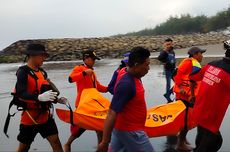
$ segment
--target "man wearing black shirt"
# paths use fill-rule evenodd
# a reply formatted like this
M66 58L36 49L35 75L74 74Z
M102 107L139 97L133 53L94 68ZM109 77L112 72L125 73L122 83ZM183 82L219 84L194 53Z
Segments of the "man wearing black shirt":
M165 92L164 97L169 101L167 102L172 102L170 95L172 94L171 85L171 81L176 65L175 53L173 47L173 40L169 38L165 40L164 45L164 49L161 51L159 57L158 55L158 60L162 62L164 64L164 68L166 79L166 94Z

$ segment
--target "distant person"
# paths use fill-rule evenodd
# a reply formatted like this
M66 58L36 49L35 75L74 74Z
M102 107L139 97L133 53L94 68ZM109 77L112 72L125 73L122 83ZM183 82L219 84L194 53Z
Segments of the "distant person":
M77 108L79 104L81 95L83 90L89 88L95 88L99 91L102 92L106 92L108 91L108 87L101 85L97 79L96 76L95 72L93 68L94 64L95 64L95 60L100 60L100 59L96 54L93 49L89 49L88 51L84 51L83 54L83 60L84 64L77 66L75 66L69 77L69 82L72 83L76 83L77 89L77 97L75 103L75 107ZM80 126L75 125L71 125L71 134L67 142L64 146L64 151L66 152L70 152L71 150L71 145L73 141L77 138L79 138L86 130L83 128L78 127ZM102 132L98 131L96 131L98 140L98 143L100 143L102 138Z
M227 109L230 101L230 40L224 42L224 47L226 50L225 56L223 59L211 62L202 68L199 73L191 76L191 80L196 81L202 80L200 87L199 92L196 99L193 112L194 112L194 118L198 125L197 129L196 144L195 152L217 152L221 148L223 140L221 134L219 130Z
M121 60L121 64L119 65L118 69L116 69L108 86L108 90L113 96L114 92L114 88L117 78L119 71L123 68L127 66L128 62L129 54L131 53L127 52L129 53L125 53L123 56L124 58L125 59Z
M188 132L187 123L188 112L188 108L191 108L194 101L194 99L197 94L199 90L199 86L200 82L195 82L191 85L189 76L196 73L197 72L201 69L201 67L200 63L202 62L203 56L202 54L206 51L204 50L203 50L198 47L193 47L188 50L189 57L184 59L180 64L178 67L177 72L174 78L174 80L175 84L173 89L176 95L176 100L182 100L186 106L185 121L185 125L184 129L180 132L177 147L178 150L183 150L187 151L192 150L192 148L186 138L187 132Z
M108 115L105 121L102 141L99 145L97 151L100 152L107 152L107 150L113 152L123 151L130 152L152 152L154 151L148 137L144 131L145 124L147 112L146 103L144 95L144 90L141 78L145 76L148 72L150 63L150 58L149 60L150 53L147 49L140 47L136 47L131 50L131 52L129 56L128 67L123 69L119 71L116 83L114 90L114 93Z
M54 100L57 99L57 93L51 90L47 90L43 92L42 91L43 86L48 84L47 78L47 74L41 67L44 61L48 56L48 54L44 46L40 44L29 44L27 48L26 54L28 58L27 65L20 67L17 72L17 80L15 90L15 95L19 100L25 104L21 117L20 132L17 138L20 143L17 152L25 152L29 151L31 144L38 133L40 133L42 137L48 140L54 152L61 152L63 151L58 135L58 130L50 109Z
M158 60L162 62L164 65L164 71L166 79L166 93L164 95L168 102L172 102L172 99L170 97L173 92L171 88L171 82L176 65L176 61L175 54L173 46L173 40L170 38L169 38L165 40L164 45L164 49L161 51L159 57L158 55Z

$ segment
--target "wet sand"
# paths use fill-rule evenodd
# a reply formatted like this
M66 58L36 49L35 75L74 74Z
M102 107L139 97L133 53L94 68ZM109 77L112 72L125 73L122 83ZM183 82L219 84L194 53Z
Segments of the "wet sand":
M162 73L163 69L161 65L151 65L151 68L148 74L142 79L146 92L146 99L148 107L149 108L153 106L166 103L166 101L162 95L164 94L165 90L165 79ZM46 69L50 78L57 86L61 92L61 96L67 97L71 103L73 108L76 95L76 90L74 84L69 84L67 81L68 76L71 71L71 69L75 64L79 64L80 62L64 64L66 63L50 64L45 66ZM17 68L20 64L0 64L0 101L2 104L0 107L1 114L0 117L1 124L0 125L0 130L3 130L3 126L5 121L8 105L11 99L10 92L13 88L15 84L16 79L15 72ZM10 138L6 138L2 131L0 133L0 151L15 151L18 145L18 143L16 139L19 132L20 113L18 113L11 121L9 128L9 132ZM98 78L102 84L107 85L109 82L113 72L117 67L119 63L119 60L101 60L97 65L95 69L97 73ZM96 135L93 131L88 131L82 135L79 140L75 141L72 146L73 151L83 152L94 151L96 147L97 141ZM230 122L230 114L229 109L222 125L221 130L223 135L224 141L221 151L230 151L230 134L229 130ZM31 151L52 151L47 141L42 139L43 138L38 134L35 140L31 147ZM61 121L57 118L56 114L54 114L55 119L59 130L59 133L62 144L64 144L67 139L69 135L69 125ZM155 150L160 152L165 151L170 151L170 145L165 145L166 139L165 137L159 137L157 138L151 138L150 140ZM196 129L194 129L188 133L188 138L194 147ZM108 93L105 94L110 100L113 97ZM59 107L66 108L62 105L55 105L55 107Z

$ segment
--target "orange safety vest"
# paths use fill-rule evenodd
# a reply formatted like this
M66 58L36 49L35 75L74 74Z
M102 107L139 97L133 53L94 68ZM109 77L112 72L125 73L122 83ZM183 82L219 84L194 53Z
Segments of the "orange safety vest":
M183 100L188 101L189 98L191 94L190 84L190 80L189 76L194 73L198 72L201 68L201 66L199 62L196 59L192 58L185 58L180 64L177 70L177 73L174 78L175 83L173 89L173 90L176 94L176 99L179 100ZM200 82L196 82L196 86L194 92L195 90L195 95L197 95L199 88ZM182 89L186 92L184 94L180 93L181 89Z
M26 104L26 109L24 109L21 115L21 124L28 125L34 125L43 124L47 122L50 115L49 107L48 103L39 103L39 101L27 100L21 99L20 97L20 100L24 101ZM45 77L42 71L40 70L38 71L33 71L33 74L35 74L37 78L37 80L35 80L35 78L29 74L28 73L27 88L27 92L31 94L40 94L41 86L44 84L48 84L48 82Z

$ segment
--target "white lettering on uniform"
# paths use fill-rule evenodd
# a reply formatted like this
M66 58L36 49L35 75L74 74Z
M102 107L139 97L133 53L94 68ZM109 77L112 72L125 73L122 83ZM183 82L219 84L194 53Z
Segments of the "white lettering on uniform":
M205 82L210 85L213 85L215 83L209 79L205 77L203 79L203 82Z
M219 74L221 70L212 66L210 66L207 71L206 71L204 76L203 81L204 82L210 85L214 85L214 83L220 83L221 79L219 78L218 77Z
M214 75L207 72L205 74L206 79L207 78L208 78L213 81L217 83L221 82L220 81L220 79Z
M208 70L208 72L217 76L220 72L221 70L212 66L210 66Z

